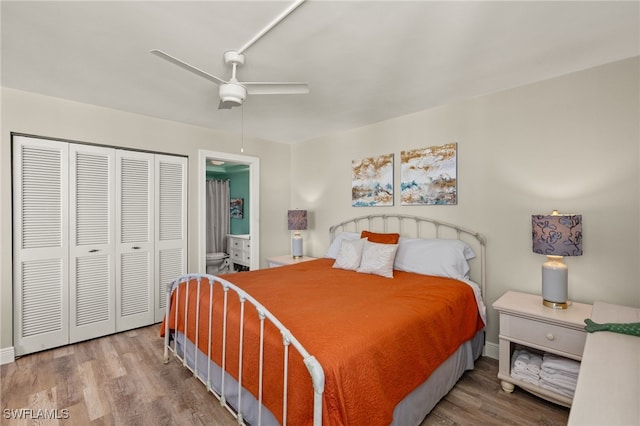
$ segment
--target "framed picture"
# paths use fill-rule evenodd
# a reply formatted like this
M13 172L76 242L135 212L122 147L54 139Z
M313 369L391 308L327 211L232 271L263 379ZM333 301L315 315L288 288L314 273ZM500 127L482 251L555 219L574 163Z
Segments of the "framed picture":
M401 205L457 205L457 143L451 143L443 145L405 151L401 151Z
M393 154L387 154L377 157L372 157L352 161L352 206L358 207L367 206L393 206L394 202L393 181L393 162L394 158Z
M243 209L244 202L243 198L231 198L230 201L230 218L242 219L243 217L244 211L244 207Z

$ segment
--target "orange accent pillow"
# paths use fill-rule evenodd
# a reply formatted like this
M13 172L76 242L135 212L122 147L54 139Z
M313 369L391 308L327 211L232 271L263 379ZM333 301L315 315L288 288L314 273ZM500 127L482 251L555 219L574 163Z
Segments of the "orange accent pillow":
M361 233L361 238L368 238L368 241L376 243L389 244L397 244L399 240L400 235L397 233L375 233L364 230Z

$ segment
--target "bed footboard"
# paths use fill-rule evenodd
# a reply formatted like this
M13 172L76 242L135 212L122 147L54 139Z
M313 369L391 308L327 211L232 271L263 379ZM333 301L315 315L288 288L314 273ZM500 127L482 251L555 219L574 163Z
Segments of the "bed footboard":
M273 325L282 336L283 365L282 390L282 425L287 424L289 379L290 348L298 352L311 377L313 396L313 425L322 425L322 396L324 389L324 371L317 359L310 354L291 333L272 313L245 291L223 278L204 274L189 274L175 280L167 287L167 303L164 324L164 363L170 362L170 351L190 370L237 420L239 424L244 424L245 409L243 398L243 374L248 368L257 370L257 391L253 395L257 403L257 425L263 424L263 381L265 369L265 323ZM258 341L257 365L243 365L245 358L245 333L251 333ZM212 362L207 362L205 366L198 366L198 352L205 353L207 359L213 359L212 347L219 347L219 354L221 374L213 374L211 366ZM238 387L233 407L227 399L226 391L230 383L225 384L225 380L235 380ZM237 354L237 362L230 368L226 362L230 352ZM222 314L214 314L214 306L220 307ZM239 332L239 336L232 338L231 328ZM183 339L181 346L182 350L177 350L178 339ZM234 307L240 309L228 309L234 297ZM297 394L305 389L294 389ZM186 348L194 352L188 355ZM216 346L214 340L221 343Z

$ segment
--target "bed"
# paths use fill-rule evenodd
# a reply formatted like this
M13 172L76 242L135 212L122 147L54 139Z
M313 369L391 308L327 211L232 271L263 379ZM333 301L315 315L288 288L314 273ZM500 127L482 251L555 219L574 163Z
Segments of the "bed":
M324 258L282 267L218 276L191 274L176 279L168 288L167 311L162 329L165 340L165 363L173 353L242 424L337 425L341 424L396 425L418 424L483 352L486 309L483 299L485 292L485 240L482 235L468 229L431 219L404 215L370 215L345 221L330 228L331 244Z

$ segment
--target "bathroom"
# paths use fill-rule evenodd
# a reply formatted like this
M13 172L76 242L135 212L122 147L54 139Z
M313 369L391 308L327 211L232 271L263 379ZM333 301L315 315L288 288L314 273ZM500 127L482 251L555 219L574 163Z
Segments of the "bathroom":
M232 272L249 270L250 228L250 165L216 160L207 160L206 172L206 270L207 274L217 275Z

